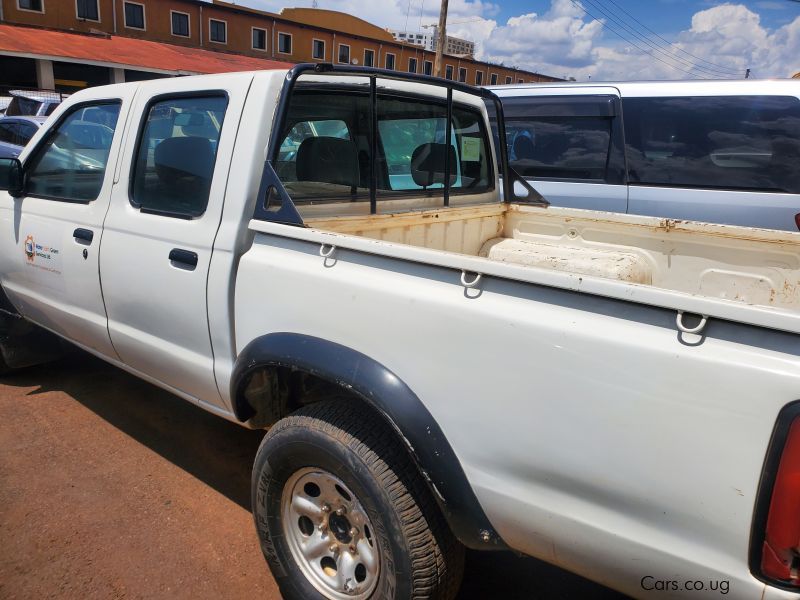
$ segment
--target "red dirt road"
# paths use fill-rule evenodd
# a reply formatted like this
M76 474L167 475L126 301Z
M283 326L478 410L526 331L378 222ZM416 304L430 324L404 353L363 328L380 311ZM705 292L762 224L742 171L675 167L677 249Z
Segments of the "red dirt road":
M80 353L54 364L29 369L3 379L0 385L0 598L246 598L277 599L281 597L260 553L249 509L250 466L263 433L240 428L89 356ZM460 598L619 599L624 597L543 563L506 554L470 553Z

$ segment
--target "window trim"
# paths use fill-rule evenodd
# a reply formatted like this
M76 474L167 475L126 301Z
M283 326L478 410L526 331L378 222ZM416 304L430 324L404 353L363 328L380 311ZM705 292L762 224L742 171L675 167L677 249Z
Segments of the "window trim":
M292 55L293 53L293 34L285 32L277 31L277 38L278 41L277 46L277 54ZM281 36L288 37L289 41L289 52L284 52L286 51L281 50Z
M226 45L228 44L227 40L228 24L226 20L214 18L209 17L208 24L208 41L211 43ZM211 26L212 22L220 23L224 24L224 41L214 40L211 35ZM251 41L252 44L252 38Z
M453 76L454 78L454 72L455 70L453 65L451 65L445 64L445 79L450 81L454 81ZM450 74L449 78L447 75L449 69L450 70Z
M396 70L396 55L397 54L393 53L386 52L384 56L384 65L387 70ZM391 56L393 65L391 68L388 66L389 56Z
M498 73L490 73L490 85L498 85L499 76Z
M351 45L349 44L339 43L337 49L337 63L342 64L350 64L351 56ZM346 62L341 60L341 50L343 47L347 47L348 59Z
M128 198L130 205L141 213L180 219L185 220L193 220L202 218L207 211L208 201L202 213L198 215L188 215L181 213L174 213L152 209L142 209L141 205L135 202L133 196L133 188L135 176L135 168L142 139L147 122L149 113L154 104L172 99L191 98L195 99L213 97L224 98L226 103L225 108L225 115L230 104L230 97L227 91L223 90L210 89L180 92L170 92L150 97L140 118L133 151L127 174L128 178ZM214 172L217 167L218 148L215 155ZM222 129L220 129L220 141L222 138ZM213 171L211 185L213 185Z
M407 72L417 74L418 66L418 61L417 57L409 57L408 62L408 67ZM411 62L414 61L414 70L411 69Z
M367 64L366 57L369 51L372 55L372 62L369 66L374 67L375 63L375 50L372 48L365 48L364 51L364 59L362 65L363 66L368 66Z
M78 4L80 0L75 0L76 18L78 21L85 22L102 23L100 1L98 0L94 0L97 10L98 19L92 19L79 16L79 9Z
M433 74L433 61L427 60L423 60L423 70L422 74L430 76L434 75ZM430 73L426 73L426 65L430 65Z
M260 27L251 26L251 49L260 52L268 52L268 31L266 28ZM254 33L256 30L264 32L264 46L265 47L261 48L254 46ZM227 26L226 28L226 40L227 38Z
M482 86L483 84L483 77L484 73L481 69L477 69L475 73L475 85L478 86ZM478 81L478 80L480 76L480 81Z
M136 2L129 0L123 0L123 19L124 27L130 29L137 31L147 31L147 26L146 7L144 3ZM127 21L127 15L125 9L126 4L136 5L141 7L142 11L142 15L143 27L141 28L129 25Z
M513 83L513 78L510 76L506 76L505 79L505 85L509 85Z
M186 12L174 10L170 10L170 32L173 36L185 39L189 39L192 37L191 26L191 14ZM175 33L174 28L173 18L173 14L178 14L187 16L187 26L188 34L184 36L184 35Z
M112 149L117 139L119 120L122 115L122 108L125 101L121 98L102 98L87 100L70 106L68 110L61 114L57 121L49 127L47 132L41 138L25 159L23 171L27 171L26 167L39 157L43 147L51 138L69 116L87 107L106 105L119 105L120 110L109 150L109 158ZM82 204L87 205L95 201L99 198L106 183L105 179L108 175L110 163L109 159L103 174L103 182L96 198L89 200L73 199L44 195L34 195L25 190L25 196L71 204ZM25 186L27 189L28 174L25 174Z
M460 83L467 83L468 68L464 67L458 67L458 77L457 81ZM462 77L462 72L463 74L463 80Z
M319 60L324 61L326 52L326 40L318 38L312 38L312 53L311 51L312 60ZM315 46L315 42L320 42L322 45L322 55L319 57L314 56Z
M45 0L41 0L41 10L37 10L26 8L21 7L20 0L16 0L16 6L18 11L26 12L35 14L39 14L41 15L46 13L45 6Z

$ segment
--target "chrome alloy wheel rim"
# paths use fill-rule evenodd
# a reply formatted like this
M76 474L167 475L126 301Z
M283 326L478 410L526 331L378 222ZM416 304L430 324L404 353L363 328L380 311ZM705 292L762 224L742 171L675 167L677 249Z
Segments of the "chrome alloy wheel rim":
M380 556L374 528L360 502L345 484L334 475L321 469L307 467L297 471L287 481L282 493L281 514L283 533L296 563L310 583L323 595L334 600L368 598L375 588L380 573Z

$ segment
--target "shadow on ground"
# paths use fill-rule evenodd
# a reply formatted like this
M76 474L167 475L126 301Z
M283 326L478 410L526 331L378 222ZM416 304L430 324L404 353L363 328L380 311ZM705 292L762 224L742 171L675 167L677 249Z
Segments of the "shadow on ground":
M246 430L86 354L77 353L46 367L35 367L4 378L4 385L35 388L27 395L31 398L48 391L62 391L112 425L241 506L250 510L250 468L264 432ZM464 580L459 598L463 600L493 598L536 600L575 599L624 600L626 597L541 561L504 552L488 553L468 552Z

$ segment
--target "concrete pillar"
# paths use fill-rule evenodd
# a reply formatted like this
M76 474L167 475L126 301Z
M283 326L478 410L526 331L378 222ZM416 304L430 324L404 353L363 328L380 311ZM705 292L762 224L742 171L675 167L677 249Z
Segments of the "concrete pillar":
M111 84L121 83L125 83L125 73L123 68L112 68L111 79Z
M54 90L55 86L52 61L43 59L36 59L36 68L37 86L41 89Z

